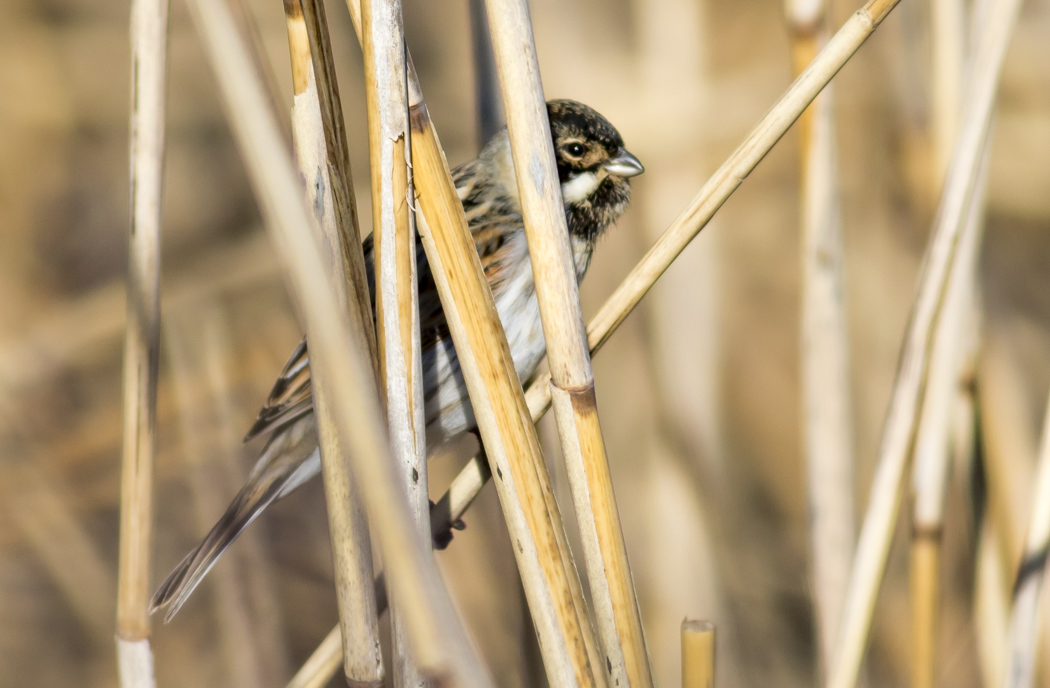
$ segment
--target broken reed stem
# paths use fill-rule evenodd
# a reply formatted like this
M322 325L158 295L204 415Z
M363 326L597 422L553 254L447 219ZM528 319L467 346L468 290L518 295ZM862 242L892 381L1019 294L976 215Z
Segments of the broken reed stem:
M967 210L977 186L978 171L994 107L1000 71L1021 0L1005 0L994 7L976 49L973 71L960 130L920 279L919 291L914 303L887 418L868 507L855 558L839 641L828 685L832 688L852 688L859 672L876 598L889 552L914 441L932 340Z
M505 126L505 117L485 6L485 0L469 0L469 5L475 90L475 108L477 120L477 137L478 149L481 150L493 136Z
M1003 688L1030 688L1034 683L1036 664L1036 647L1040 628L1039 609L1040 593L1047 567L1048 555L1050 551L1050 401L1048 401L1038 466L1033 493L1031 515L1028 523L1023 556L1014 581L1012 610L1010 622L1007 658Z
M416 232L411 207L414 194L410 180L411 154L409 139L406 62L400 0L362 0L362 33L370 155L378 343L380 354L380 368L392 450L402 485L406 489L418 532L425 538L430 534L421 348L416 267ZM413 688L427 685L411 657L401 600L395 596L390 600L393 673L394 685L399 688Z
M638 603L631 575L597 411L593 377L572 252L527 2L523 0L488 0L486 4L494 51L507 115L509 139L524 221L552 383L553 404L583 546L585 564L610 685L628 685L639 688L653 685Z
M468 641L437 571L428 544L415 537L412 517L389 458L371 365L354 342L346 312L339 308L335 295L337 287L326 270L318 230L314 229L287 149L283 146L275 117L269 109L264 89L224 0L196 0L190 3L191 13L216 74L233 131L278 251L285 263L300 311L305 315L315 370L329 385L341 456L348 456L367 509L369 521L383 557L389 582L398 596L407 601L410 636L418 663L427 675L443 676L466 686L491 686Z
M310 0L288 0L284 2L293 76L292 126L298 169L303 178L308 207L312 208L323 238L324 256L332 284L345 285L335 293L337 307L348 314L357 350L374 352L370 302L355 298L354 279L347 268L354 251L361 264L360 279L365 275L354 208L336 209L337 203L353 203L349 168L339 155L328 156L339 147L332 123L342 119L333 71L328 68L330 49L323 7ZM360 495L349 477L346 459L340 452L326 378L311 374L336 586L338 608L344 646L344 671L350 685L381 685L384 674L377 613L372 583L373 565L368 525ZM320 91L335 93L333 117L323 117ZM312 46L317 45L320 70L314 65ZM342 189L337 201L336 185ZM311 358L311 372L317 362Z
M150 624L148 614L152 528L152 475L159 361L160 298L160 229L164 147L167 32L169 5L167 0L133 0L131 13L132 101L130 129L131 210L123 378L123 440L121 478L121 503L116 636L119 676L123 688L154 686L153 658L149 643Z
M769 151L819 92L852 56L899 0L878 0L867 4L844 24L810 66L789 88L731 156L714 175L610 297L588 325L588 343L592 355L598 351L680 253L703 228L718 209ZM549 372L535 379L524 395L534 423L548 410L551 400ZM470 500L482 489L490 476L479 469L482 460L476 456L455 479L453 488L463 479L463 490L472 492ZM346 0L356 28L360 19L359 6L355 0ZM439 504L447 500L453 491L451 487ZM474 483L464 479L469 472L475 479Z
M715 653L716 631L714 624L708 621L684 619L680 629L681 642L682 688L713 688L715 673Z
M838 172L832 93L830 83L798 120L801 155L801 264L802 268L801 347L807 490L809 508L811 589L817 633L818 659L821 675L827 676L846 591L855 540L853 485L853 459L848 344ZM810 64L829 36L824 0L788 0L786 8L792 34L792 54L796 75Z

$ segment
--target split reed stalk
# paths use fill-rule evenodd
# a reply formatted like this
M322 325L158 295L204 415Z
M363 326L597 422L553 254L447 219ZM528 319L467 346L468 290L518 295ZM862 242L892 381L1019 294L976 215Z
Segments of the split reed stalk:
M920 286L912 311L888 413L868 507L857 549L839 639L828 685L832 688L853 688L860 667L876 599L889 552L917 428L921 400L933 336L965 219L966 211L977 188L978 173L993 112L1000 71L1020 4L1019 0L1005 0L994 7L975 51L973 74L964 109L963 119L920 279Z
M155 685L148 613L152 530L152 479L159 357L160 297L160 233L164 146L168 0L133 0L131 13L132 97L130 147L131 190L131 215L127 288L127 316L124 352L123 385L124 422L121 477L121 504L116 637L119 676L122 688L138 688Z
M355 347L346 311L339 308L334 292L343 285L334 284L325 266L319 231L314 228L299 188L291 158L282 143L275 117L269 108L262 82L236 29L225 0L197 0L190 3L191 13L215 72L232 127L277 250L285 264L297 303L306 320L314 369L329 385L341 456L349 456L386 568L387 578L395 593L407 602L409 628L415 657L426 675L441 676L465 686L491 686L460 624L426 543L415 536L412 516L388 454L372 367L360 348Z
M1040 629L1039 608L1040 594L1050 552L1050 401L1048 401L1038 466L1033 492L1031 515L1028 523L1023 556L1014 581L1012 609L1003 688L1031 688L1034 683L1037 656L1036 649Z
M411 209L414 194L411 181L411 151L409 137L406 60L400 0L361 0L362 32L369 139L378 339L382 388L384 392L392 452L401 481L406 490L420 536L430 535L425 422L423 401L422 368L416 265L415 219ZM401 601L397 596L390 598L393 675L395 687L412 688L428 685L411 658Z
M848 327L845 301L840 201L832 92L834 86L829 84L798 120L801 155L801 264L802 268L801 351L807 491L809 510L811 589L817 633L818 661L821 675L827 676L847 587L855 537L852 430L849 376ZM786 9L792 33L792 54L795 73L800 74L828 41L827 4L822 0L787 0Z
M708 621L684 619L681 625L682 688L713 688L715 673L715 653L716 631L714 624Z
M335 292L337 307L348 314L356 349L376 355L372 320L349 167L336 128L343 122L323 6L313 0L285 0L285 9L293 78L292 126L298 169L305 182L305 195L323 236L324 256L332 284L345 286ZM344 646L344 672L350 686L381 686L384 674L377 613L372 583L373 565L367 518L359 493L349 475L345 456L340 453L327 379L315 373L316 361L311 357L311 378L322 463L323 480L331 539L338 608ZM321 92L328 94L328 117L323 112ZM350 269L351 260L360 264L358 272Z
M576 273L559 182L528 7L524 0L488 0L486 5L507 120L511 148L542 325L546 341L547 362L551 372L553 405L583 547L584 557L609 684L645 688L653 685L638 603L632 579L596 405L594 381L580 301Z

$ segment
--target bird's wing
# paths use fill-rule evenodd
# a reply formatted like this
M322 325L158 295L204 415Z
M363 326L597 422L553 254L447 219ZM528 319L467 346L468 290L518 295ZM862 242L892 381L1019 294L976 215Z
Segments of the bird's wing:
M254 423L244 438L245 442L292 422L312 412L312 389L311 385L307 343L304 337L285 365L273 386L266 403L260 411Z

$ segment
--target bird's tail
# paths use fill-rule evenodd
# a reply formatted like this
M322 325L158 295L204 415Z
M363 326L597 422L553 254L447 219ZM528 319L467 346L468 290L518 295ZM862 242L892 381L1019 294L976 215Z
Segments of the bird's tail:
M264 450L247 483L236 496L223 515L197 547L187 554L161 585L151 600L150 613L165 609L164 623L170 621L221 555L250 523L272 502L288 494L318 473L320 469L320 460L312 428L297 428L293 427L284 432L278 432Z

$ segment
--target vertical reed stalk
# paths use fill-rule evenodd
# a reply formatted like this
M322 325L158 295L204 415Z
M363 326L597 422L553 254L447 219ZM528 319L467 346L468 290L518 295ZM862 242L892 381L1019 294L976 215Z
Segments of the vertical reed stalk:
M714 625L708 621L684 619L681 626L682 688L713 688L715 672L715 652L716 630Z
M910 569L913 650L912 671L912 688L933 688L936 678L936 649L939 625L941 560L945 493L950 471L950 441L953 411L959 392L959 378L973 296L975 259L980 230L979 210L982 194L973 195L956 266L953 268L941 318L935 333L929 373L914 449L913 500ZM964 50L963 3L958 0L933 0L931 5L932 71L933 187L939 194L959 125Z
M400 0L363 0L361 4L364 64L369 137L378 336L380 368L392 449L401 481L406 489L418 532L425 538L430 535L426 445L416 263L416 231L411 205L414 194L410 178L411 160L408 117L406 61ZM395 596L390 601L394 685L399 688L413 688L427 685L410 655L401 600Z
M352 338L348 314L339 307L334 293L342 286L333 283L325 266L319 230L314 229L288 152L282 143L274 114L270 112L261 80L236 29L225 0L197 0L189 6L216 75L235 136L276 246L289 274L299 308L305 316L315 372L330 385L332 406L341 456L349 456L386 568L387 579L395 593L407 602L410 635L415 656L425 674L444 677L466 686L491 685L460 625L425 542L414 536L413 519L389 457L371 366Z
M817 631L818 661L822 675L827 675L846 591L854 544L853 458L849 382L848 324L845 304L841 220L832 90L830 83L798 120L801 155L802 374L807 488L809 507L811 587ZM787 0L786 9L792 33L792 52L795 74L801 73L829 39L825 0Z
M584 549L584 558L610 685L628 685L641 688L653 685L637 599L633 584L597 411L593 376L572 254L528 8L524 0L487 0L488 17L508 122L508 131L517 180L552 381L553 404Z
M490 140L492 136L505 126L505 119L488 23L485 10L485 0L469 0L469 6L471 26L471 37L475 82L477 129L477 139L479 151Z
M973 74L960 129L920 279L919 291L913 307L888 414L868 508L857 549L837 648L828 685L832 688L851 688L856 681L883 572L889 552L915 437L934 330L939 317L950 272L958 252L957 248L971 197L976 192L979 164L992 117L1000 72L1019 6L1019 0L1007 0L995 6L976 49Z
M330 68L330 48L323 7L312 0L285 0L285 9L293 76L292 128L299 171L305 181L305 194L323 235L326 261L332 283L346 286L335 293L338 308L348 313L358 349L376 354L369 300L355 297L364 274L349 168L339 150L340 144L334 125L343 123L334 72ZM351 480L335 434L327 379L311 374L318 425L324 485L331 538L338 606L344 649L344 671L350 686L377 686L382 684L384 671L373 588L373 565L368 525L360 495ZM320 92L330 93L329 116L324 117ZM359 275L348 269L354 257L361 263Z
M127 318L124 353L123 384L124 427L121 478L121 506L116 639L120 680L123 688L154 686L153 658L149 643L150 627L148 613L152 527L152 476L159 356L161 199L164 145L168 0L133 0L131 18L132 66L132 100L130 146L131 188L131 215L127 288Z
M1026 535L1024 553L1014 581L1012 608L1004 683L1003 688L1031 688L1034 683L1037 656L1036 649L1039 632L1039 599L1050 551L1050 402L1048 402L1039 459L1039 464L1033 489L1032 507Z

